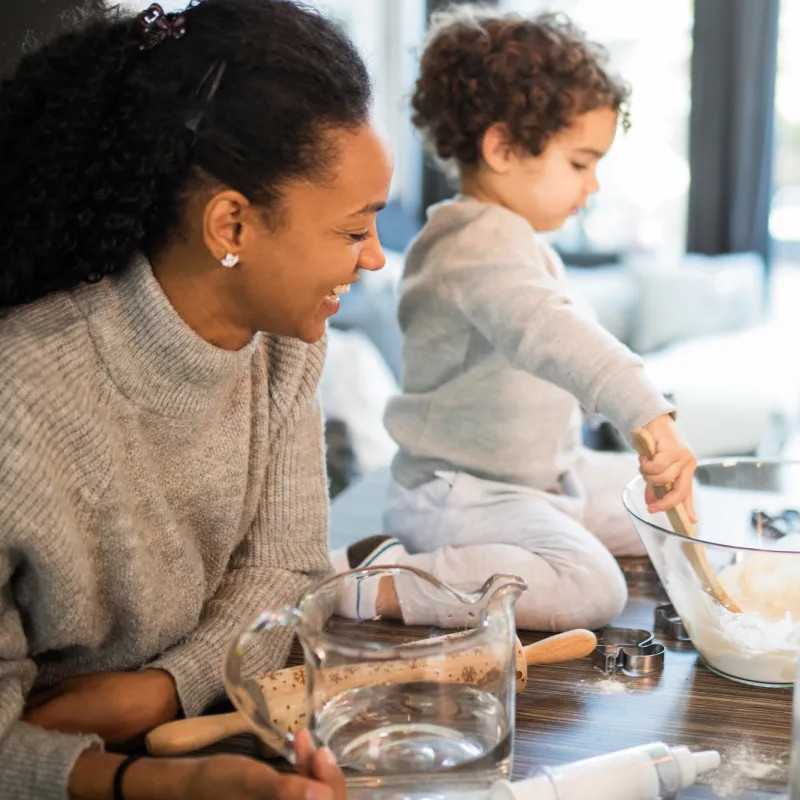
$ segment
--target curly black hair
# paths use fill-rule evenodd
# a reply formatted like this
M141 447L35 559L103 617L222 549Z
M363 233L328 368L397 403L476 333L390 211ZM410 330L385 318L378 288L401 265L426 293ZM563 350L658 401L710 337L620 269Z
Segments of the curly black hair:
M623 128L629 127L627 105L630 87L607 71L607 51L590 40L563 14L542 14L530 17L515 13L500 13L490 8L463 4L450 7L433 16L412 101L412 122L420 130L430 150L444 162L453 161L464 167L479 163L483 136L494 123L505 123L513 143L538 156L553 135L570 125L578 114L598 108L609 108L621 112Z
M281 187L288 179L321 176L334 157L324 135L329 127L358 127L370 117L371 83L365 64L352 43L334 23L314 9L290 0L203 0L185 10L185 35L142 50L142 22L118 11L91 18L23 58L12 77L0 84L0 199L0 309L22 304L125 269L138 249L154 255L179 229L189 191L197 180L211 180L239 191L268 212L279 208ZM204 106L196 136L186 126L196 119L210 76L222 79L212 99Z

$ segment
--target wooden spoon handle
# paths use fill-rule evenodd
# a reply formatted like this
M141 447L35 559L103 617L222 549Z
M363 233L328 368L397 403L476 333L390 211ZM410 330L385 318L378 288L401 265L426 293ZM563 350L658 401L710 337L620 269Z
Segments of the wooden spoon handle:
M697 537L696 530L683 503L679 503L673 508L666 512L669 519L675 531L693 538ZM653 458L656 454L656 445L650 433L646 429L638 428L632 432L632 439L634 446L639 454L647 458ZM654 492L659 499L665 496L671 489L671 483L664 486L654 487Z
M175 756L198 750L230 737L250 732L250 728L242 714L237 712L178 720L160 726L149 733L146 738L146 746L149 753L155 756ZM596 647L596 638L592 631L577 629L552 636L522 648L527 666L560 662L585 657ZM294 705L299 698L301 707L305 701L304 692L284 692L281 699ZM407 678L413 679L416 673L410 666ZM392 676L397 679L402 676Z
M699 543L692 546L687 552L687 556L705 591L733 613L740 613L741 609L720 584L708 560L704 547ZM678 503L675 507L667 511L667 516L675 532L693 538L697 538L697 532L683 503ZM650 433L644 427L632 430L632 441L638 453L647 458L652 458L656 453L656 445ZM661 487L654 487L655 495L661 499L671 488L671 484Z
M590 654L597 645L596 635L592 631L581 629L577 629L551 636L532 644L523 647L527 666L555 663L581 658Z
M237 711L229 713L196 717L174 721L157 727L146 736L146 746L149 753L156 756L171 756L185 754L208 746L230 737L249 732L250 729L243 715Z

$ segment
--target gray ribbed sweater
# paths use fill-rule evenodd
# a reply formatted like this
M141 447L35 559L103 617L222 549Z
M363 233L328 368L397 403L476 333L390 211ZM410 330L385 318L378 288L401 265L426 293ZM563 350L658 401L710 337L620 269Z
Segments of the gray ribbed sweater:
M0 778L0 798L8 800L64 800L69 773L78 755L97 739L46 732L20 721L26 693L76 674L151 666L167 670L175 679L184 713L194 716L222 695L221 664L233 630L260 610L290 602L330 569L326 545L327 505L320 412L314 397L324 357L324 343L310 346L294 340L260 334L240 352L218 350L195 335L174 311L142 258L125 273L12 311L0 319ZM264 653L264 670L282 665L290 643L290 633L278 632Z

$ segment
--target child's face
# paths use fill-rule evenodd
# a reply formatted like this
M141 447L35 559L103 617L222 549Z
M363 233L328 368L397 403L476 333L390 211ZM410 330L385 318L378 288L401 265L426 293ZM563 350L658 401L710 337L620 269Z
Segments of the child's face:
M553 231L563 226L569 216L585 206L590 195L598 191L599 185L596 175L597 164L613 144L617 128L617 112L604 108L587 112L577 117L571 126L555 135L539 156L513 156L507 172L501 176L497 187L503 204L526 219L537 232Z

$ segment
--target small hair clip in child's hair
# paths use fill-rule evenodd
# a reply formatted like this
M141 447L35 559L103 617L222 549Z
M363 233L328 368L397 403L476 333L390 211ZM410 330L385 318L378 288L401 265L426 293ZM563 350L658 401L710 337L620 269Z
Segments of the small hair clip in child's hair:
M181 39L186 33L184 14L170 15L165 12L160 4L154 2L144 11L139 14L138 18L143 30L144 40L140 46L140 50L149 50L170 38Z

